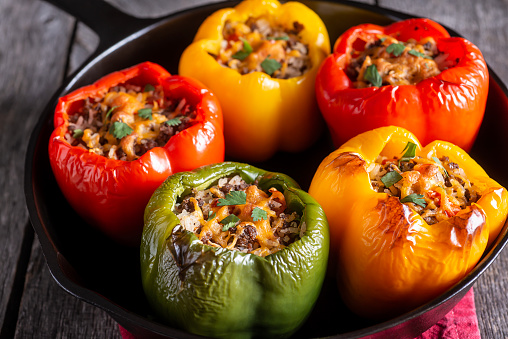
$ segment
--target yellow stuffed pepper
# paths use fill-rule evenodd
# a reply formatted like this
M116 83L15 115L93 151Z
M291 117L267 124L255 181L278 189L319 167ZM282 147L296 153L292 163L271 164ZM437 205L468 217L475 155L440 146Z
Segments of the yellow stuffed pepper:
M359 135L351 139L323 160L313 178L309 192L322 206L329 221L332 250L331 259L334 258L339 289L346 304L355 313L368 318L387 318L414 309L442 293L465 276L478 262L488 244L492 243L504 225L508 208L508 195L506 190L495 181L462 149L447 142L435 141L422 148L415 136L406 130L398 127L383 127Z
M314 84L317 71L321 63L330 52L330 43L325 25L316 13L301 3L289 2L282 5L277 0L245 0L233 8L222 9L209 16L201 25L192 43L182 54L179 65L179 74L198 79L214 92L219 99L223 110L227 154L240 160L261 161L268 159L278 150L296 152L306 149L317 139L324 125L315 98Z

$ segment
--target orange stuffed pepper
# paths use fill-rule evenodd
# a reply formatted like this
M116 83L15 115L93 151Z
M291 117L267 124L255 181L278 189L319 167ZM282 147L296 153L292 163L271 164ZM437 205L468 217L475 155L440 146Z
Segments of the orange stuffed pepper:
M339 289L346 304L358 315L373 318L384 318L397 315L421 305L442 293L460 280L475 266L489 244L496 238L504 224L508 209L508 195L506 190L487 175L483 169L460 148L447 142L435 141L422 148L416 137L406 130L398 127L382 127L354 137L324 159L314 176L308 192L322 205L329 221L332 251L330 259L335 261Z

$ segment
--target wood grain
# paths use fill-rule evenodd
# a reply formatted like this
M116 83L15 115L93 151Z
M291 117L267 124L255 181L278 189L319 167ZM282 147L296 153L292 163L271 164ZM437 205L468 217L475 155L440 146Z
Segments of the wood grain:
M39 243L35 242L32 251L32 258L27 273L27 281L19 315L16 338L30 338L36 333L38 338L53 338L57 339L76 338L121 338L116 322L103 311L67 293L54 282L46 265Z
M0 308L0 323L4 323L6 317L15 319L17 310L16 297L9 302L10 298L17 293L13 287L17 271L25 268L17 266L20 261L23 237L28 216L23 191L24 157L30 133L37 119L39 113L59 84L63 76L72 22L70 18L59 13L49 6L39 1L19 0L19 1L0 1L0 75L0 155L0 186L2 190L0 197L1 214L0 223ZM0 335L6 335L10 330L4 326Z
M7 318L18 320L14 327L4 326L0 339L13 337L20 338L120 338L117 325L105 312L68 294L59 287L50 275L37 239L32 241L31 229L26 227L27 215L22 187L23 181L24 155L28 141L26 137L31 131L42 108L65 76L75 71L95 49L99 39L91 30L68 15L39 0L2 0L0 4L0 71L2 78L0 85L0 151L0 184L3 189L0 202L2 209L0 220L0 273L0 324ZM402 0L378 0L381 6L434 19L457 31L480 47L487 61L504 82L508 84L508 60L505 56L508 39L508 0L452 0L448 1L430 0L422 2ZM496 261L479 280L475 287L476 303L482 338L508 338L508 276L505 272L508 267L508 254L505 250ZM220 0L149 0L145 1L107 0L112 4L132 15L140 17L158 17L190 7ZM19 264L24 252L28 263L26 268ZM360 2L374 3L374 0L361 0ZM22 277L21 286L15 277ZM16 314L6 314L14 310ZM18 288L19 294L13 293Z

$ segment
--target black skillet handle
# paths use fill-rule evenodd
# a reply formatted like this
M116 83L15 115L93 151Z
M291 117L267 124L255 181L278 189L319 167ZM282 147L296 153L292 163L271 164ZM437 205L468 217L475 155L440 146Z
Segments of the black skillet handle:
M81 21L98 34L100 42L96 52L100 52L115 43L137 31L148 26L158 20L154 19L137 18L122 12L108 3L102 0L45 0Z

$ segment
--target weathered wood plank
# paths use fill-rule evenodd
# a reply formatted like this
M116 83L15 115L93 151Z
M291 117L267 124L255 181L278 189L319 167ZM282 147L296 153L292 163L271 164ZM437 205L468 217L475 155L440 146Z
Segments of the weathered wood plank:
M26 276L27 281L20 311L16 334L16 338L26 338L33 337L35 333L37 338L52 338L56 339L77 338L121 338L116 322L101 310L70 295L57 285L51 276L37 240L32 249L32 259Z
M0 72L1 76L0 87L0 172L0 186L2 190L0 197L1 214L0 221L0 306L0 325L7 317L16 319L17 301L13 299L9 305L10 296L16 299L17 291L13 291L13 284L21 254L23 236L28 218L23 190L24 156L28 143L28 136L36 121L39 113L62 79L65 60L58 55L65 56L68 45L72 21L64 17L42 2L26 0L17 1L0 1ZM10 328L4 327L2 335L9 335ZM26 239L30 242L31 235ZM19 272L21 278L24 272ZM24 269L22 264L19 269Z

